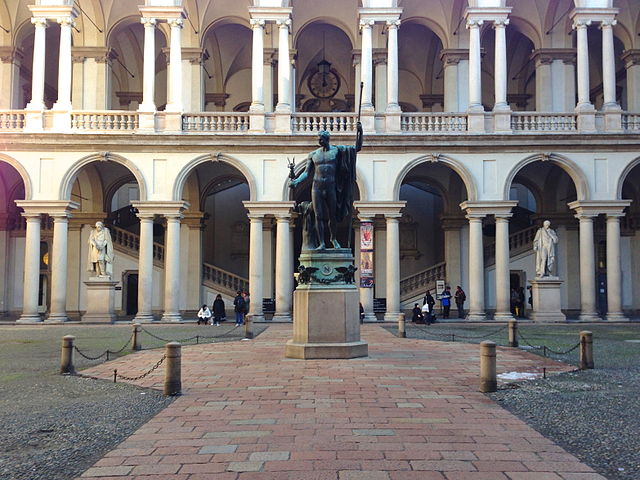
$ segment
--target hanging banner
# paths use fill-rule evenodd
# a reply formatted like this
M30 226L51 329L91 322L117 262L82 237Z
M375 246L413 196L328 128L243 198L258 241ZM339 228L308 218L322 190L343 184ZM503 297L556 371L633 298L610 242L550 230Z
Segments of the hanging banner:
M374 226L372 222L362 222L360 225L360 287L365 288L373 288L374 286L374 232Z

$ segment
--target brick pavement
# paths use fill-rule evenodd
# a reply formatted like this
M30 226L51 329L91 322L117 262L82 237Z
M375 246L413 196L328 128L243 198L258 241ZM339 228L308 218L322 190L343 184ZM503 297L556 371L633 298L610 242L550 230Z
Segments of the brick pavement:
M295 360L283 358L284 342L291 336L291 325L274 325L253 341L182 347L182 371L183 395L84 473L81 479L190 480L502 480L605 480L588 467L478 391L478 345L399 339L377 325L363 325L362 337L369 342L369 358L346 360ZM115 367L123 375L137 376L161 357L161 350L140 352L83 372L110 379ZM498 371L538 371L544 363L548 371L562 371L570 367L520 351L498 348ZM162 389L163 373L160 369L136 384Z

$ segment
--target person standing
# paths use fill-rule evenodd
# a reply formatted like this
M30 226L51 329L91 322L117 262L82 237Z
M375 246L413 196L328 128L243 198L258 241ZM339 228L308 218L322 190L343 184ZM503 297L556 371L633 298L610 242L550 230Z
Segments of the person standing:
M221 294L218 294L212 306L213 314L213 323L215 326L219 326L221 321L226 316L225 307L224 301L222 299Z
M448 286L444 288L446 289L441 293L441 302L443 310L443 318L449 318L449 315L451 303L451 297L452 297L449 286Z
M432 323L434 318L433 316L433 312L436 301L430 293L430 290L427 290L423 302L423 308L426 304L427 308L428 314L425 318L425 320L428 324ZM424 312L424 307L423 310Z
M461 286L457 286L456 293L455 291L454 297L458 312L458 318L464 318L464 303L466 300L466 295Z
M209 320L211 317L211 312L206 304L201 306L203 307L199 310L197 314L198 318L197 324L200 325L201 323L205 325L209 324Z
M235 318L235 322L236 326L242 325L244 322L244 317L246 306L244 296L242 291L238 290L233 302L234 306Z

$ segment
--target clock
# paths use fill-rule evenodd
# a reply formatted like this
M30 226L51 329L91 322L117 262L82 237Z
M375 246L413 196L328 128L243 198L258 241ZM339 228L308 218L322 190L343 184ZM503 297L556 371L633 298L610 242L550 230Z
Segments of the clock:
M337 94L340 87L340 80L338 75L331 70L324 72L318 70L309 77L308 86L311 93L318 98L330 98Z

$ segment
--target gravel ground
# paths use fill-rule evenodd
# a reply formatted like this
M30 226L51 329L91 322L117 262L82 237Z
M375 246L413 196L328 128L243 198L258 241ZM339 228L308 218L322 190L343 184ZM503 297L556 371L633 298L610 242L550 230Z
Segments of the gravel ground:
M640 474L640 334L640 324L632 323L603 325L567 324L536 325L520 323L521 336L520 343L529 351L542 354L542 349L532 349L527 343L539 348L544 345L556 351L566 351L579 341L578 331L589 330L593 332L595 369L554 375L548 378L521 382L509 385L490 396L502 406L516 415L542 434L557 443L610 480L640 480ZM428 327L411 325L407 326L407 337L450 341L452 333L458 341L464 337L478 337L496 332L487 339L506 346L507 333L497 325L436 324ZM577 366L579 353L575 350L567 355L549 354L553 358ZM485 338L464 341L480 342Z
M131 325L97 326L63 325L39 326L0 326L0 424L2 431L0 438L0 480L65 480L77 477L161 410L171 403L172 399L163 396L161 392L129 385L79 377L58 375L61 337L65 335L76 335L76 347L93 357L108 349L119 350L131 336ZM200 334L199 342L240 339L241 329L233 330L233 326L210 327L191 325L144 325L147 331L164 339L185 339ZM164 343L144 333L142 337L142 348L160 348ZM86 360L76 354L75 363L78 370L94 365L99 362ZM265 325L255 325L254 331L257 335L265 329ZM225 336L219 339L205 339L204 336ZM122 354L130 352L128 347Z

